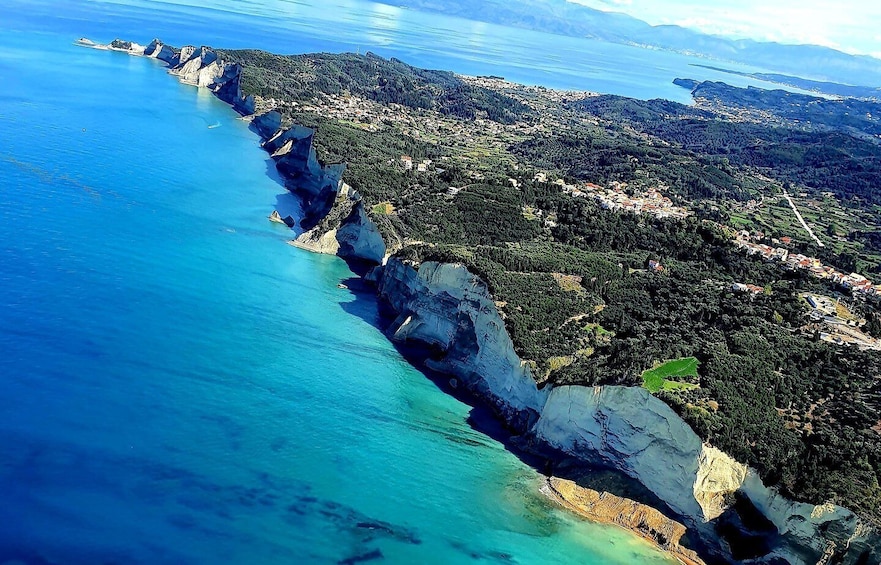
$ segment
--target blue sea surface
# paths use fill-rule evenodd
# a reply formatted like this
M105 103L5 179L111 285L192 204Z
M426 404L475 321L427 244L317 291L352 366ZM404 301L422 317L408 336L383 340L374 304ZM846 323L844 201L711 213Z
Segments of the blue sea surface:
M626 531L584 522L556 508L538 492L542 477L495 441L469 425L470 407L444 393L400 356L378 329L375 300L336 286L351 274L339 258L309 254L285 244L290 231L265 219L274 208L295 211L297 204L273 175L273 167L244 121L205 90L179 84L157 61L73 46L73 40L94 31L133 37L165 35L177 42L202 39L209 26L183 17L161 22L173 5L61 4L13 3L0 7L0 384L0 563L52 564L333 563L368 557L379 563L538 563L581 564L668 563L665 557ZM241 15L215 10L212 27L217 44L232 44Z
M561 36L402 8L365 0L215 0L207 3L194 0L4 0L0 13L8 29L63 31L105 42L117 37L145 43L156 37L171 45L202 44L226 48L259 48L277 53L332 52L373 52L385 57L395 57L418 67L448 70L471 75L500 75L516 82L564 89L585 90L644 99L663 98L688 104L692 101L689 91L671 83L676 78L722 81L735 86L752 86L806 93L798 89L696 66L709 64L743 72L769 72L765 69L583 38Z

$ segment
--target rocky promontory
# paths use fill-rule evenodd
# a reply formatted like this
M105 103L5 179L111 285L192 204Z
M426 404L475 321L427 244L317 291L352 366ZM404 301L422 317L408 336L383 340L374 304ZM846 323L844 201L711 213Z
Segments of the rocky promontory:
M254 111L254 97L242 95L240 83L242 68L238 65L221 61L210 47L202 47L186 46L176 49L165 44L158 39L154 39L146 46L129 41L117 39L106 45L98 44L86 38L80 38L76 43L86 47L124 52L131 55L158 59L168 64L170 74L177 76L182 82L209 89L220 99L228 103L241 114L250 116Z

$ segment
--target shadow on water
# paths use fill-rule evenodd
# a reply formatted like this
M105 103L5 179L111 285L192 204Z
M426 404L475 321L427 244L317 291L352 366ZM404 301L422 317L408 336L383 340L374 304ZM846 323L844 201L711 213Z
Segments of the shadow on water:
M439 353L428 348L392 342L394 346L404 359L431 381L439 390L468 405L470 409L467 421L472 429L502 444L504 448L541 475L547 476L551 475L572 480L583 486L629 498L658 509L671 517L676 515L666 504L639 482L599 461L589 463L553 449L536 445L518 431L507 427L488 405L464 387L455 385L458 380L450 375L431 370L424 362ZM393 319L380 303L376 296L374 287L357 276L341 281L352 293L353 300L339 304L348 313L358 317L385 333Z
M289 216L291 216L296 219L300 218L302 215L302 209L300 201L298 198L289 192L285 192L277 195L276 197L275 208L283 218ZM294 231L303 231L298 228Z
M267 176L281 187L287 191L287 186L285 180L278 171L275 162L270 156L265 159L266 172ZM299 209L301 204L297 200L297 208Z

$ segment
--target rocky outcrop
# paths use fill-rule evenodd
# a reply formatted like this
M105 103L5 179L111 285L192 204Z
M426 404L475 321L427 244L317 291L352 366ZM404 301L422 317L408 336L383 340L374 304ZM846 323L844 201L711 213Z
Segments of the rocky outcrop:
M161 60L169 64L176 64L178 57L174 49L164 44L158 39L154 38L147 46L144 51L145 56Z
M699 438L669 407L642 388L562 386L552 390L542 410L540 419L532 431L535 438L557 449L581 458L594 459L598 457L606 464L622 471L639 481L662 499L679 515L698 517L703 521L709 517L696 498L694 492L699 467L698 463L703 447Z
M270 221L277 223L283 224L292 229L296 224L296 220L290 215L283 218L277 210L274 210L268 217Z
M807 562L818 562L828 553L827 562L851 564L881 564L881 533L866 523L850 510L833 504L816 505L790 501L773 489L766 487L754 471L750 469L738 491L746 496L765 517L772 522L786 542L774 550L775 554L792 563Z
M455 376L462 385L488 403L507 423L520 430L526 430L537 420L545 400L545 393L538 390L529 369L518 357L485 283L461 265L426 262L417 269L395 258L390 258L377 279L379 298L396 316L387 331L393 341L427 347L432 354L425 362L431 369Z
M345 164L322 165L319 161L313 143L315 131L303 126L295 125L286 129L280 129L263 143L263 148L272 156L278 170L289 182L290 187L308 199L311 206L316 198L321 197L326 207L320 211L307 211L307 215L319 219L327 213L341 185L342 176L345 170ZM257 127L265 127L275 121L275 116L266 116Z
M251 122L251 129L255 131L263 140L267 140L274 136L281 128L282 122L281 114L277 110L273 110L254 116Z
M707 445L703 445L698 460L696 476L693 488L693 494L695 499L701 507L705 520L712 520L718 518L730 507L730 494L736 492L744 482L748 468L720 450Z
M145 50L144 46L138 44L130 41L126 41L119 39L114 39L107 47L112 50L123 51L135 55L143 55Z
M382 262L386 253L386 245L375 223L369 218L364 209L363 202L359 201L337 231L336 237L340 245L338 254L343 257L357 258L371 263L378 264Z
M301 224L306 231L295 239L290 244L315 252L338 255L344 258L378 265L385 258L386 246L380 230L367 214L360 194L341 181L345 168L344 164L321 165L313 144L315 130L297 125L281 130L281 115L276 111L270 111L252 120L252 127L265 139L263 146L272 156L280 173L287 179L289 188L303 197L306 203Z
M172 65L168 71L177 77L183 82L212 90L217 97L233 106L237 111L244 115L248 115L254 112L255 105L253 96L244 96L241 91L241 66L235 63L226 63L219 59L216 53L208 47L183 46L177 56L168 62ZM153 41L159 43L158 39Z
M695 552L681 546L680 541L687 531L685 526L665 516L657 510L643 504L605 492L600 492L579 486L575 482L551 476L546 483L545 492L562 506L592 521L620 526L637 534L686 565L705 565Z
M77 43L84 46L125 52L137 56L144 56L161 60L169 65L169 73L176 76L183 82L197 86L209 88L219 98L229 104L242 115L252 115L256 107L254 97L243 95L241 89L241 65L222 62L212 48L206 47L183 46L178 52L154 38L146 47L130 41L115 39L109 44L105 45L96 44L85 38L81 38Z
M386 250L384 241L375 224L367 217L360 194L347 185L343 183L329 209L314 227L305 232L292 241L292 245L315 252L338 255L343 258L367 263L378 264L383 260Z
M322 232L316 231L305 232L296 238L287 242L292 246L316 253L336 255L340 248L339 243L336 238L337 232L334 228Z

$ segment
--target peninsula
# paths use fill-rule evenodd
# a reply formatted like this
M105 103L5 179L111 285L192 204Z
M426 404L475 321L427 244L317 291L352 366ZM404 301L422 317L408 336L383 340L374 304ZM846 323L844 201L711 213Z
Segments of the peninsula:
M516 85L495 77L471 77L417 68L370 54L280 56L256 50L227 51L188 46L173 49L156 39L145 46L117 40L104 48L163 60L181 81L211 90L249 120L291 190L304 200L304 217L293 223L275 213L271 219L294 225L291 238L298 247L341 256L376 289L391 340L418 352L418 362L444 375L496 413L523 449L546 457L555 476L562 461L615 470L639 483L658 515L643 509L662 548L672 532L683 542L679 558L710 563L877 563L881 557L881 380L881 354L874 349L822 339L823 329L810 314L805 294L832 296L854 313L852 327L868 335L881 335L881 313L870 269L879 263L881 148L872 136L872 116L838 121L794 117L791 108L762 94L762 108L744 108L753 95L724 91L694 106ZM577 484L552 479L555 497L597 519L610 508L633 509L636 502L593 493L588 478ZM860 289L797 264L790 269L762 254L747 254L743 241L791 252L863 278ZM638 531L644 526L612 517L611 521Z

